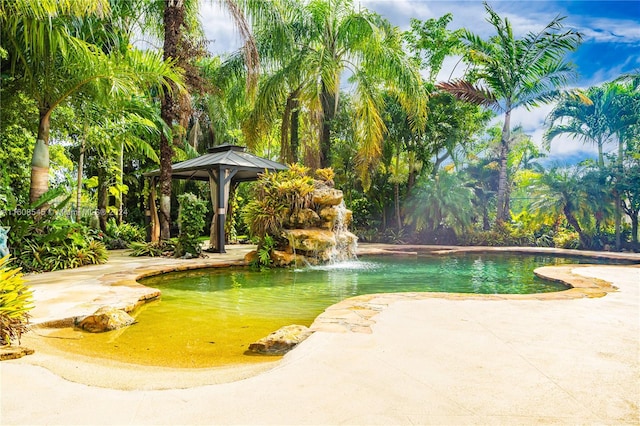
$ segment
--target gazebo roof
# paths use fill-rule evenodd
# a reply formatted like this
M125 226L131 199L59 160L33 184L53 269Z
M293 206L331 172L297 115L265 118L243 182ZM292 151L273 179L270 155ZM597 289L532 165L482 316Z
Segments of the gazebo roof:
M259 157L245 151L245 147L227 144L209 148L207 153L195 158L178 163L172 165L172 178L177 179L196 180L209 181L209 170L216 170L221 167L227 169L229 168L238 170L233 177L233 181L240 182L253 180L257 179L258 174L268 171L286 170L288 166L263 158ZM157 169L156 170L143 174L148 177L152 177L159 176L161 170Z

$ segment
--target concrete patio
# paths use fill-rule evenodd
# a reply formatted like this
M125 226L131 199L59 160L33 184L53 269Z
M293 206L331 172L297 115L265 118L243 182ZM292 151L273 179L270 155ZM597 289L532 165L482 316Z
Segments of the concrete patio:
M585 290L557 293L555 297L491 297L419 294L369 297L330 309L314 323L316 332L280 361L255 369L174 370L113 363L42 350L21 359L0 362L1 424L535 424L640 424L640 266L593 266L545 269L544 275L576 282ZM65 325L105 304L131 309L141 300L158 294L136 283L135 278L149 273L201 266L237 264L248 249L234 246L226 255L212 255L207 259L184 261L171 259L129 258L117 252L106 265L30 276L37 307L33 312L35 324ZM343 315L367 302L371 313L353 321ZM385 246L364 246L363 251L386 250ZM628 255L630 259L640 260L639 255Z

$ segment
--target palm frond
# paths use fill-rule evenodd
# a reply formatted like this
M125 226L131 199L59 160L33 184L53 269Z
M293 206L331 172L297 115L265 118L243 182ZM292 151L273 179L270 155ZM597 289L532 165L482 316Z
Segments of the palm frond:
M451 82L440 82L436 84L436 87L441 90L451 94L461 100L494 109L500 109L495 94L487 89L479 86L475 86L467 81L461 80L455 80Z

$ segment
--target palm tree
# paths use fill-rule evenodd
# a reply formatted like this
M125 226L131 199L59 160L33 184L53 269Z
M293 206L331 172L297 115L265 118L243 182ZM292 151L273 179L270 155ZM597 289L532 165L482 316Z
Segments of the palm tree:
M544 136L545 141L549 143L559 135L566 134L576 139L596 144L598 151L598 167L604 167L604 160L603 149L604 145L612 140L614 136L610 124L613 95L613 86L609 85L590 88L579 96L565 93L546 119L550 126Z
M473 220L475 195L473 188L469 186L462 175L443 170L435 177L427 176L418 182L405 208L406 218L406 223L413 226L415 230L419 232L423 230L435 231L441 224L450 228L459 236L466 230L470 228Z
M509 219L508 190L508 167L507 162L511 140L511 112L518 107L530 108L549 102L558 97L560 87L564 85L573 74L573 66L563 61L565 53L576 49L581 41L581 34L572 30L563 30L562 22L564 18L558 17L554 19L540 31L536 33L531 32L519 39L515 39L510 21L502 18L485 2L485 8L489 15L488 21L498 33L486 41L469 31L464 32L464 42L469 50L467 55L472 67L468 79L438 84L438 87L453 94L461 99L493 108L504 113L504 120L500 145L500 177L497 198L497 221L501 222Z
M195 66L194 59L204 56L203 45L193 38L201 31L197 20L198 0L150 0L156 11L162 13L163 35L163 53L165 60L175 61L177 65L186 70L187 82L191 89L203 90L203 83ZM160 238L165 240L170 238L171 184L172 163L174 154L173 146L182 146L191 112L191 101L186 93L174 90L165 92L161 100L161 116L172 133L171 140L163 132L160 143L160 170L159 181L160 189L159 204ZM248 86L250 90L255 86L257 79L258 57L255 45L245 13L249 10L259 17L261 10L270 2L254 2L247 0L220 0L230 12L245 42L244 51L248 72Z
M615 178L618 187L625 179L624 160L625 152L630 152L634 141L638 136L638 129L640 125L640 91L636 88L637 81L632 80L625 84L613 84L611 89L612 95L612 106L609 119L610 127L611 132L615 134L618 140L618 151L617 156ZM616 187L616 198L615 202L616 210L615 226L616 232L616 250L621 250L621 221L622 211L625 204L622 199L623 191Z
M109 11L109 4L105 1L79 0L75 1L45 2L38 7L38 2L17 2L3 1L0 5L0 26L2 30L2 38L7 47L11 72L17 89L22 91L36 101L39 112L39 121L37 139L33 154L31 178L30 199L32 203L48 190L49 178L49 140L51 115L54 109L82 91L89 91L106 99L113 93L135 93L142 87L154 84L161 90L171 81L181 84L181 76L157 54L133 50L124 56L120 52L104 53L99 47L73 35L74 18L93 15L101 16Z
M353 121L354 131L359 148L359 170L365 185L371 165L379 158L385 129L381 114L384 103L383 93L380 89L384 87L398 99L405 110L409 112L413 124L419 124L423 114L425 94L418 71L404 53L400 31L383 18L365 9L356 10L352 0L313 0L302 5L291 1L284 3L283 15L276 23L280 22L283 28L268 22L270 38L276 33L279 41L266 44L272 51L271 78L264 83L264 96L258 96L257 115L266 114L274 110L284 110L286 123L303 103L313 116L319 117L318 130L318 141L321 168L331 166L332 126L338 110L342 75L346 69L352 73L350 80L354 86L355 117ZM274 100L278 101L282 107L273 109Z
M582 248L591 248L591 239L584 228L583 224L587 223L591 210L590 198L582 181L582 172L581 168L563 169L555 167L547 171L534 180L530 188L533 201L530 206L530 212L542 214L546 217L555 217L564 215L569 225L578 233Z

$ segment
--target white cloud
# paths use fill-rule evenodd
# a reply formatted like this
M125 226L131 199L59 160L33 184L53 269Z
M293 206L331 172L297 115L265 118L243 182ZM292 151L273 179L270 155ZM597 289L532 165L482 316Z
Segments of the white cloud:
M578 30L584 34L585 39L590 39L599 42L632 43L640 43L640 25L639 21L602 18L594 18L588 19L584 22L580 24Z
M524 108L518 108L512 112L511 121L512 127L522 126L524 132L532 137L533 142L541 149L545 152L543 139L546 129L545 120L548 115L555 106L555 103L539 106L528 111ZM548 156L552 158L570 156L575 156L579 154L586 156L594 156L597 152L597 148L591 144L584 144L582 141L574 139L567 135L561 135L551 140Z
M409 23L411 18L424 20L440 15L434 15L429 5L434 4L429 2L410 0L362 0L359 2L362 7L376 12L385 17L395 25L399 26L404 30L409 29Z
M200 15L201 21L205 35L209 43L208 49L211 53L216 54L230 53L238 49L242 46L242 41L238 31L229 13L218 4L206 2L202 2L200 10Z

